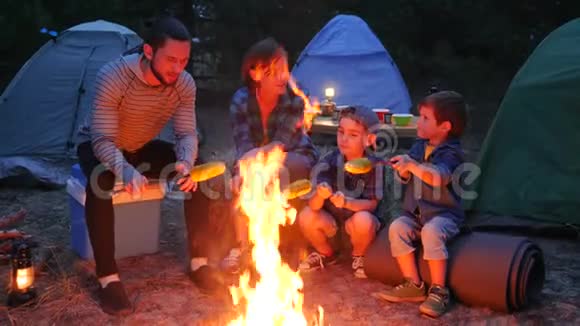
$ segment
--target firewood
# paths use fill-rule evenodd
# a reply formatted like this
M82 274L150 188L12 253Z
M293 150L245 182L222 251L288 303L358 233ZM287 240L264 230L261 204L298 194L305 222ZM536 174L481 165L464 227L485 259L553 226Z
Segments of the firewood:
M25 233L15 229L11 229L13 230L0 230L0 240L22 238L26 236Z
M0 243L0 254L8 254L12 252L13 248L12 242L10 241L2 241L4 242Z
M0 242L0 254L12 254L14 249L14 244L12 240L16 239L5 239ZM30 248L36 248L39 246L37 242L29 235L25 235L21 238L16 238L17 241L23 239Z
M5 265L9 264L11 259L11 255L9 254L0 254L0 265Z
M21 208L18 212L0 217L0 228L5 228L12 225L17 223L23 220L27 213L26 209Z

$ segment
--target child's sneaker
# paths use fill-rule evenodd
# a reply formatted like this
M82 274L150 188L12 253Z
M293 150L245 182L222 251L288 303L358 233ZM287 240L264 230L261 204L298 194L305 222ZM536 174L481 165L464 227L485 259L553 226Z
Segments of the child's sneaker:
M366 274L364 270L364 256L352 256L352 268L354 273L354 277L363 279L367 278Z
M418 286L413 283L412 281L407 279L405 282L389 290L373 293L374 297L385 300L391 302L423 302L426 298L426 292L425 283L423 282Z
M428 297L419 307L420 312L430 317L436 318L444 314L447 309L450 300L450 296L448 288L436 285L432 285L429 290Z
M308 255L305 260L302 261L299 266L299 270L303 272L308 272L324 268L327 266L335 264L337 260L337 255L333 255L329 257L323 255L315 251L314 251Z

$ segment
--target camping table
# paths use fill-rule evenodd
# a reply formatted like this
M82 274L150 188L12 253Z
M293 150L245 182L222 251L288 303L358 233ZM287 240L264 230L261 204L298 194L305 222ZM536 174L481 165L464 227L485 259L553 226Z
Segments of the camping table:
M329 116L318 116L314 119L311 130L311 133L328 134L336 134L338 127L338 122ZM396 133L397 137L402 138L416 138L417 130L417 125L416 123L417 117L415 116L410 124L406 126L402 126L390 125Z

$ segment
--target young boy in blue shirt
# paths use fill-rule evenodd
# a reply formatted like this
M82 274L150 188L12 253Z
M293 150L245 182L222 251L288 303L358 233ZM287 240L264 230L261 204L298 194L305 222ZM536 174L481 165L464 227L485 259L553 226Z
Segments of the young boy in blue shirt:
M310 198L308 206L301 211L298 217L298 222L302 232L314 249L306 259L300 263L299 269L303 272L315 270L336 262L337 255L329 243L329 239L335 235L339 227L344 226L353 246L352 257L352 268L356 278L366 278L363 259L366 249L374 239L380 224L374 213L383 190L376 186L382 179L381 167L377 167L366 174L350 174L344 170L344 163L357 158L368 157L364 150L375 143L376 136L372 131L380 125L376 113L366 107L358 106L352 106L342 110L337 133L337 141L338 149L323 158L312 171L321 171L312 182L317 185L314 195ZM377 161L372 156L368 158Z
M432 317L438 317L446 311L450 295L446 283L447 260L448 254L445 243L459 233L459 227L463 221L464 214L461 208L459 194L453 189L452 179L455 169L465 161L459 140L466 125L466 105L462 95L452 91L441 91L429 95L419 104L420 116L417 122L418 139L411 148L408 155L399 155L390 160L397 177L406 185L403 204L403 214L392 222L389 228L389 238L392 254L396 259L406 281L390 290L376 293L379 298L392 302L423 302L419 308L420 312ZM420 278L416 263L414 242L420 239L424 250L423 258L428 262L432 284L427 292L424 282Z

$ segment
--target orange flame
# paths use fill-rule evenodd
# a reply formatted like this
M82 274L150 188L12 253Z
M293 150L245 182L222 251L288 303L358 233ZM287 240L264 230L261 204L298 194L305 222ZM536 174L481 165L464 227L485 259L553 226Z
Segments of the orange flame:
M244 315L231 322L230 325L307 325L306 319L302 312L303 298L301 291L303 284L301 277L286 264L282 262L278 249L279 241L279 226L294 222L296 215L296 210L289 206L280 188L279 171L284 168L283 163L286 155L279 146L266 153L260 152L255 158L240 162L240 171L243 181L238 204L249 218L249 239L253 244L252 257L256 270L259 274L259 280L254 289L250 285L250 275L247 271L240 278L240 287L231 287L230 291L234 304L239 304L244 297L247 303ZM318 312L322 317L322 307Z
M321 113L320 106L319 102L315 99L311 102L309 98L305 95L303 91L299 89L294 79L290 78L288 82L291 88L295 94L301 98L304 102L304 125L307 131L311 129L312 122L316 115Z

